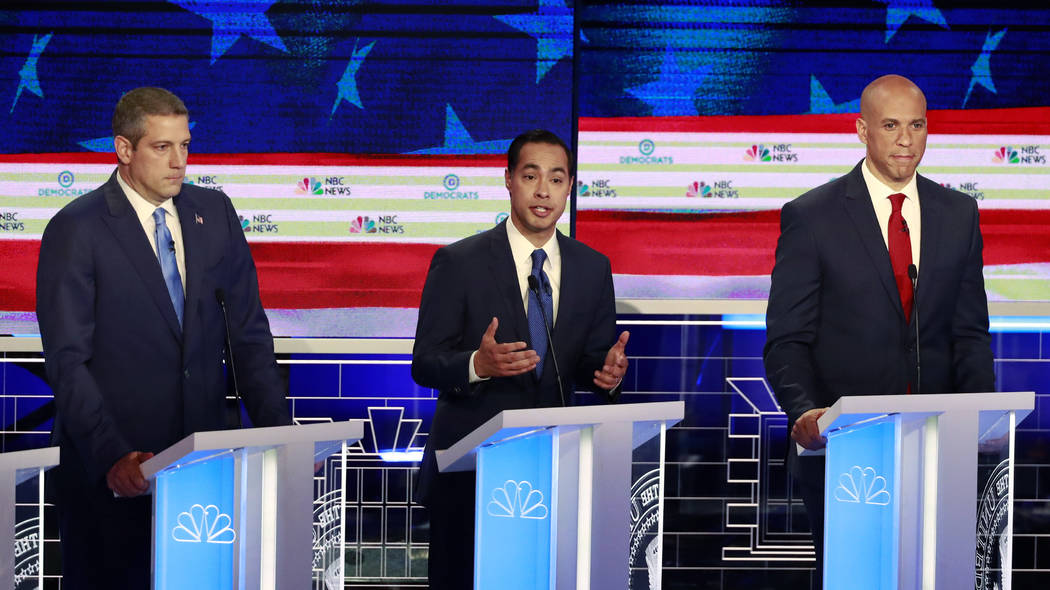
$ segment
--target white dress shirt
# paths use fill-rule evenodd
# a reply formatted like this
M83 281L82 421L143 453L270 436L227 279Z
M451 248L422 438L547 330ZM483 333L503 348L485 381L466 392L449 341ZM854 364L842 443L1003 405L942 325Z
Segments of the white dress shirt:
M506 224L508 239L519 285L523 305L527 316L530 312L528 302L529 291L528 286L528 277L532 272L532 252L537 249L516 227L510 219ZM543 267L552 288L553 318L547 318L551 323L552 332L558 316L560 293L561 265L560 249L556 231L549 240L540 247L548 254ZM468 363L469 382L473 383L487 379L478 376L475 371L474 364L475 351L471 356ZM501 321L507 322L509 318Z
M912 177L901 190L895 190L884 184L870 171L866 158L861 170L876 214L884 242L888 248L888 223L892 210L892 204L888 197L893 194L900 193L905 194L901 212L907 226L911 244L912 260L918 271L920 261L921 223L920 206L916 179L917 175L913 173Z
M133 189L122 177L118 170L117 180L140 222L154 253L158 257L155 235L156 224L153 219L153 214L157 206L148 201ZM186 287L185 251L178 214L172 199L167 199L160 207L165 210L165 222L173 239L178 269L184 292Z

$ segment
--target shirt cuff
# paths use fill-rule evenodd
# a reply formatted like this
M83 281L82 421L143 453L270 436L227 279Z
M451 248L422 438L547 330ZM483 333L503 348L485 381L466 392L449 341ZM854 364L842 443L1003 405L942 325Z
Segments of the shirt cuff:
M481 377L476 374L474 366L474 358L478 352L476 349L471 355L468 361L468 380L470 384L479 383L477 382L487 381L490 377Z

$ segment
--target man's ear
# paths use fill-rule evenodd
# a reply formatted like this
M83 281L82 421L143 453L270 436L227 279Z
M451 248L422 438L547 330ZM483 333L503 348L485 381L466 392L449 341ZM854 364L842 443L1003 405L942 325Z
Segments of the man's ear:
M868 141L867 134L868 129L865 121L861 118L857 118L856 123L856 129L858 137L863 144L867 145Z
M134 149L134 147L126 137L118 135L114 137L114 148L117 156L120 163L126 165L130 163Z

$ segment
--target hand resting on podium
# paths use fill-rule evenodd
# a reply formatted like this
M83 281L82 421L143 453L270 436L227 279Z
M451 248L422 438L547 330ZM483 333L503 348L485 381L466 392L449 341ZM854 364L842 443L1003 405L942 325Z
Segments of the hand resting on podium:
M107 486L119 497L132 497L140 495L149 490L149 484L142 473L140 465L154 456L152 452L143 452L133 451L120 459L108 470L106 477Z
M802 414L796 421L791 430L791 438L797 445L798 455L822 454L827 442L826 438L821 435L817 421L828 409L828 407L811 409Z

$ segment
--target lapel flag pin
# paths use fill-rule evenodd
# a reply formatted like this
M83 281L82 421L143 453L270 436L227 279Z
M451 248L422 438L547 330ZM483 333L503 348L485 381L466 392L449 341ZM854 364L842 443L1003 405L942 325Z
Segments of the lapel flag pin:
M195 213L195 222L198 224L203 225L204 221L202 217L197 213Z

